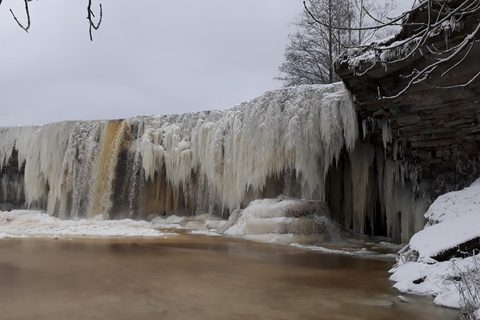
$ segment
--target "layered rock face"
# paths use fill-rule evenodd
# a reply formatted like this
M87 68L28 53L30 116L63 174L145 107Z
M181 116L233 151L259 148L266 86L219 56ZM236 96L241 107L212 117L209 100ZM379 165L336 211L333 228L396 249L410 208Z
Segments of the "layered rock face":
M367 48L348 51L337 63L337 71L348 89L352 92L359 112L363 120L363 134L376 144L384 144L389 157L401 159L420 172L423 181L429 181L428 189L433 197L448 191L464 187L479 176L480 142L480 53L479 33L480 13L477 1L433 1L431 7L425 2L413 9L399 34L383 43L376 43ZM447 14L452 11L465 14Z

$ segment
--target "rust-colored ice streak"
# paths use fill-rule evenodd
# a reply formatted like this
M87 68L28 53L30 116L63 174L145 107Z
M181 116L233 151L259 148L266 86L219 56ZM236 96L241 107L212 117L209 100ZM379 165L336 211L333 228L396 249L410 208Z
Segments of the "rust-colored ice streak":
M107 124L104 130L100 152L97 162L94 178L94 184L90 191L90 196L89 207L87 217L92 218L101 214L105 219L109 219L109 211L112 205L111 197L112 195L112 183L115 176L115 171L118 157L123 139L124 133L128 126L124 121L112 121Z

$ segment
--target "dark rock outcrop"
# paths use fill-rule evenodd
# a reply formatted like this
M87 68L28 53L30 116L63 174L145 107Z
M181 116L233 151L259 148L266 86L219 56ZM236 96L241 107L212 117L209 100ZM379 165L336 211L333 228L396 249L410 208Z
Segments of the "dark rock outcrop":
M480 22L480 13L477 9L464 16L454 25L450 22L446 23L445 28L432 35L431 34L419 48L400 46L386 53L385 48L392 48L410 38L417 37L419 33L418 23L427 23L428 15L427 1L409 14L407 22L397 36L385 42L362 49L351 50L337 61L337 72L349 90L353 93L358 110L364 120L364 128L367 139L377 144L385 144L385 133L379 125L379 121L387 121L391 132L386 152L393 158L399 158L421 169L422 180L431 182L429 188L433 197L451 190L459 189L467 185L480 175L480 77L474 79L480 70L480 44L477 36L473 37L464 51L444 63L427 75L423 81L409 85L409 75L430 65L438 59L446 59L448 55L447 48L453 48L474 33ZM456 0L447 2L451 9L469 2ZM468 85L445 89L440 87L469 83ZM440 50L444 54L436 55L432 54L432 47ZM408 88L396 98L378 98L395 96L404 88ZM403 60L409 51L415 50L414 54ZM433 1L433 5L440 5L440 2ZM384 51L379 51L377 47L382 47ZM435 19L437 13L431 13ZM386 59L394 62L385 63Z

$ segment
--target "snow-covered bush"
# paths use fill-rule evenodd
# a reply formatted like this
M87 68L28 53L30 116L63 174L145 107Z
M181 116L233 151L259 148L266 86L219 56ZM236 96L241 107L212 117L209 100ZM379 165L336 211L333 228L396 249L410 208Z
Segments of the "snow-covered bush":
M478 254L473 256L472 265L462 268L457 265L453 260L452 264L453 275L450 279L454 281L455 286L458 291L460 299L460 319L464 320L479 319L480 317L480 264L480 258Z

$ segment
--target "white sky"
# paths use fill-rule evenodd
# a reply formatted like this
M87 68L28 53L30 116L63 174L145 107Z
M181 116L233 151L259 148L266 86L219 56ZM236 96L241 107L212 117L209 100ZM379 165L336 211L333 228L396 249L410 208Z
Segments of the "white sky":
M30 2L32 26L28 34L17 26L8 9L13 9L21 22L26 21L22 0L3 0L0 13L0 126L40 124L64 120L80 120L125 118L141 115L163 114L227 108L256 97L267 91L281 87L281 82L272 79L279 75L278 66L282 63L285 46L288 42L288 34L295 30L291 24L303 8L302 0L245 0L237 1L215 0L140 0L135 2L123 0L100 0L105 11L101 28L93 34L94 42L89 41L86 13L87 0L43 0ZM94 0L94 12L98 10L98 1Z

